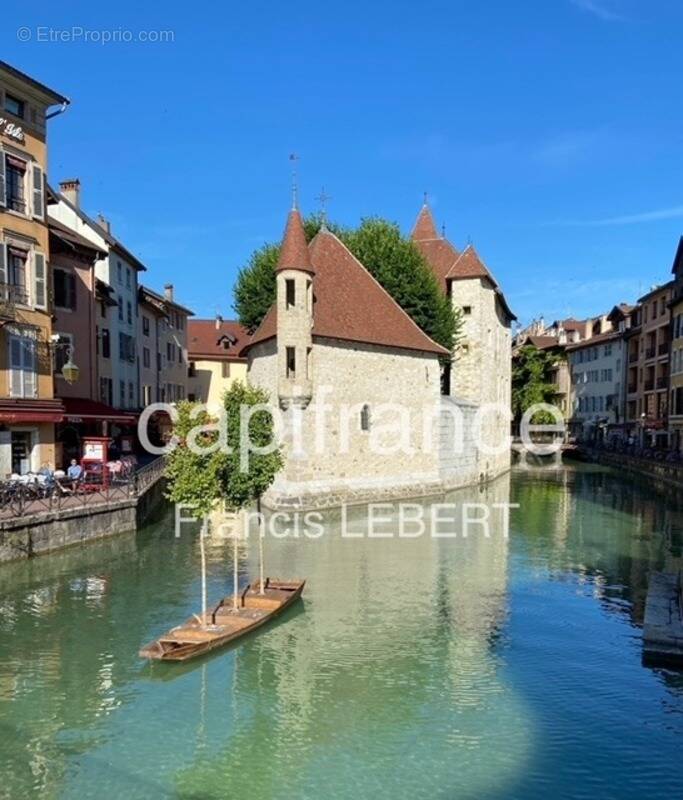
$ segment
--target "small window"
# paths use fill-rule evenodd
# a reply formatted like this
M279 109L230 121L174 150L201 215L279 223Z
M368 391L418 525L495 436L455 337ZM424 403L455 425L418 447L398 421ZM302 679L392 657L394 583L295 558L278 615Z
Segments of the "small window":
M167 360L170 362L174 361L175 350L173 344L169 342L167 344Z
M286 347L286 378L294 378L296 374L296 352L294 347Z
M369 405L364 405L361 410L360 417L360 423L361 431L366 432L370 431L370 409Z
M145 347L143 349L143 365L146 369L151 367L151 354L149 348Z
M122 283L122 265L120 261L117 261L117 279L118 283Z
M295 287L295 283L294 279L286 279L285 283L286 285L286 307L291 308L295 306L296 296Z
M127 320L128 324L132 324L132 306L131 301L127 301Z
M121 322L122 321L124 320L123 299L120 295L118 301L118 318Z
M126 275L126 284L130 289L131 283L131 268L127 266Z
M7 93L5 93L4 110L13 115L20 118L24 118L25 110L25 105L23 101Z
M76 281L74 273L56 268L53 271L54 297L54 303L56 307L72 310L76 310Z
M188 378L192 378L196 376L196 367L194 362L190 361L188 365Z
M120 406L121 408L125 407L125 381L121 380L119 382L119 394Z
M146 316L143 315L142 322L142 328L144 336L150 336L150 319Z
M469 306L463 306L463 314L467 316L471 315L472 311L472 307L468 305Z
M229 378L231 373L230 364L230 362L222 362L222 377L225 378Z

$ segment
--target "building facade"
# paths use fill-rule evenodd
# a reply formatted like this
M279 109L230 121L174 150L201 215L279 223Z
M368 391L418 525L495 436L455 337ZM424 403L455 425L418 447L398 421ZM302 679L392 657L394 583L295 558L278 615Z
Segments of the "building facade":
M66 98L5 63L0 61L0 477L38 470L43 463L55 464L54 424L61 419L61 404L54 398L52 331L49 270L49 237L46 212L47 121L58 112L49 108L60 104L62 111L69 102Z
M480 457L473 434L474 403L441 396L441 360L450 356L447 350L429 338L412 320L336 236L324 226L308 245L298 210L291 211L277 266L277 299L243 350L248 359L248 381L268 392L271 404L281 412L286 464L264 499L269 507L310 507L437 492L487 479L487 456ZM450 424L455 416L463 447L454 451ZM503 437L508 457L507 425Z
M99 335L102 348L102 360L108 361L100 376L111 381L111 405L118 409L137 410L140 406L140 395L137 356L138 350L138 273L146 269L145 265L135 256L112 234L110 224L102 215L95 221L82 210L80 197L81 187L78 178L61 182L58 202L50 207L50 215L60 223L91 242L104 256L95 263L95 275L112 300L117 304L113 311L108 311L105 319L99 319Z
M656 287L639 299L631 318L631 326L626 336L628 345L627 404L627 424L628 434L645 445L652 446L665 444L668 434L669 362L671 339L671 304L675 283L671 281L665 285Z
M670 368L669 403L669 443L671 448L679 452L683 451L683 237L681 237L674 260L672 271L674 278L674 285L670 311L671 321L671 345Z
M431 268L441 288L451 300L454 309L460 313L462 321L460 339L451 363L445 367L444 390L446 394L482 407L493 406L509 409L511 404L511 326L516 318L510 309L499 285L471 243L461 253L443 235L439 235L429 207L425 204L419 213L412 234L413 241ZM492 448L499 442L501 428L506 422L498 411L482 416L482 442ZM486 473L493 475L509 467L509 452L490 457Z
M249 338L247 333L237 321L227 320L218 317L214 320L205 319L189 320L188 327L188 399L206 404L209 410L215 412L222 406L222 396L234 381L246 382L247 374L247 358L239 354L247 343Z
M609 330L566 348L571 379L573 412L571 418L572 434L585 441L605 441L611 431L623 424L623 378L626 360L625 342L619 331Z
M175 301L173 284L166 284L163 296L143 285L139 290L139 329L138 333L141 394L142 407L154 402L166 402L171 403L186 399L188 394L188 320L194 313Z

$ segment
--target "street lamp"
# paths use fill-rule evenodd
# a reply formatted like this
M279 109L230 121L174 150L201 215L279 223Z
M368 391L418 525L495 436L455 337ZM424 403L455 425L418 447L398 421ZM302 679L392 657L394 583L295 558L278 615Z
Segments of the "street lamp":
M73 351L73 347L69 346L67 348L67 360L62 369L62 376L68 384L72 385L77 382L80 374L80 368L72 361Z
M58 334L54 334L51 339L55 353L59 347L66 348L66 361L62 367L61 374L64 379L70 386L77 382L80 375L80 370L73 360L74 348L70 342L61 342Z

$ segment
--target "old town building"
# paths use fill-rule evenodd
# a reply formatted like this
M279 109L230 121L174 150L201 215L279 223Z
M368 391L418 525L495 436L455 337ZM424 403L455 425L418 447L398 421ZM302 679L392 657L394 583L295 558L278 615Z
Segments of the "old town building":
M247 371L247 358L239 354L249 338L243 327L237 321L225 320L218 316L214 319L202 319L190 320L188 326L188 354L189 362L188 399L206 404L210 411L216 411L221 407L223 394L235 380L246 381Z
M139 286L139 327L138 331L141 401L143 407L155 402L166 402L171 403L186 399L188 395L188 321L193 312L175 301L173 284L167 284L162 295L145 286Z
M111 381L111 403L116 409L139 410L140 400L137 354L138 323L137 314L138 292L138 273L146 269L145 265L112 234L110 223L102 215L95 220L86 214L81 205L81 184L77 178L60 182L59 201L49 207L50 216L89 241L104 254L95 264L95 276L102 282L101 287L116 304L113 311L107 311L106 319L99 319L99 330L101 359L109 363L101 370L101 378Z
M43 463L54 463L55 453L54 423L61 419L61 403L53 397L53 357L49 270L49 237L46 214L47 122L69 104L65 97L5 63L0 61L0 476L38 470Z
M679 452L683 450L683 237L680 238L672 269L674 276L674 287L670 310L671 324L670 386L669 413L669 432L670 446Z
M447 350L428 337L333 233L324 226L308 245L299 212L295 209L290 212L278 263L276 300L242 352L248 355L248 381L267 390L272 404L282 411L286 454L285 465L265 499L273 507L337 505L341 502L441 491L492 477L498 464L496 457L481 453L475 445L473 415L477 407L469 400L441 396L441 360L450 356ZM504 460L509 460L508 421L501 432ZM458 417L459 448L453 447L451 420Z
M670 281L665 285L656 287L638 300L638 306L632 315L631 327L626 336L628 344L627 403L627 428L629 435L648 445L662 445L667 438L669 382L669 361L671 337L670 324L670 303L673 296L674 282Z
M604 441L614 435L623 436L625 411L624 376L627 366L626 343L624 336L631 307L621 303L608 314L589 320L586 329L589 337L566 347L572 388L572 413L570 421L571 434L583 440L592 441Z
M461 253L443 235L439 235L430 209L425 202L419 213L412 234L413 241L431 268L441 288L451 300L453 307L461 314L462 326L460 337L452 362L446 366L444 386L446 393L481 407L495 404L509 409L511 401L511 324L516 318L510 309L499 285L471 243ZM490 413L483 439L492 442L498 441L502 422L498 413ZM490 472L496 473L509 466L509 454L501 454L491 459Z

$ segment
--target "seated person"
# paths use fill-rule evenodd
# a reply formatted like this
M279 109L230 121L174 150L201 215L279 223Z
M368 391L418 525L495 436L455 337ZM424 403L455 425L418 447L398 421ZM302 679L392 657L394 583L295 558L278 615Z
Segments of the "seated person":
M71 459L70 465L67 470L67 475L69 479L75 482L81 478L82 472L82 468L75 459Z

